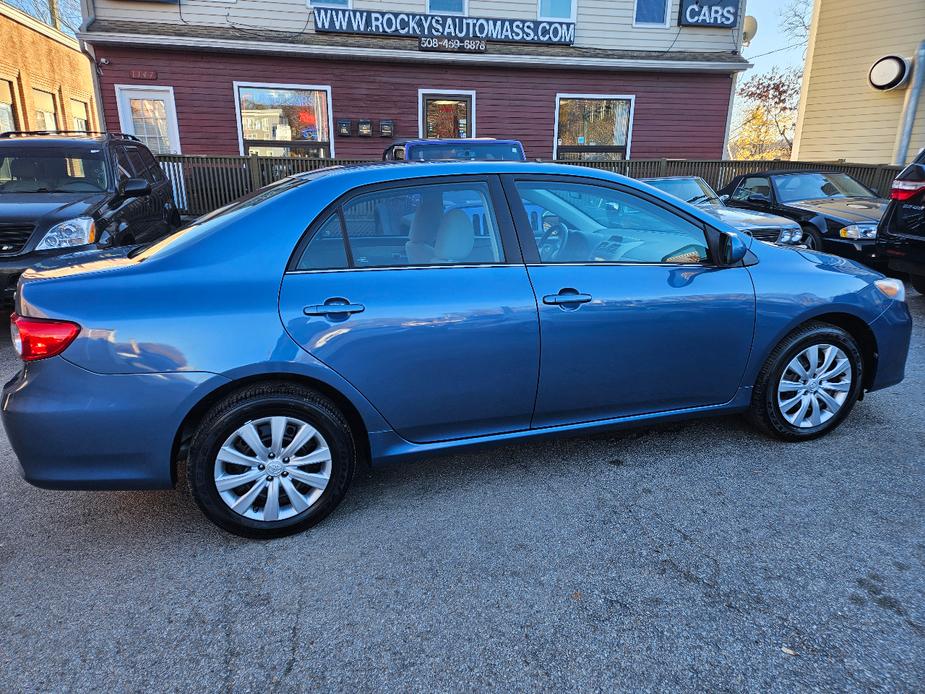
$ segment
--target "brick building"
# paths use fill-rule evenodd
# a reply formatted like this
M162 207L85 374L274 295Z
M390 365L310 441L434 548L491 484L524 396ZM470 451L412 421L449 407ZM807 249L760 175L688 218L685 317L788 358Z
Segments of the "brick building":
M67 130L96 129L98 122L90 60L80 51L77 40L0 1L0 125L0 132L11 130Z
M665 157L722 158L736 74L750 66L740 55L743 0L426 0L184 0L180 3L130 0L84 0L93 11L82 35L96 55L106 126L136 134L157 151L190 154L251 154L376 159L396 137L494 137L522 139L529 158L596 159Z

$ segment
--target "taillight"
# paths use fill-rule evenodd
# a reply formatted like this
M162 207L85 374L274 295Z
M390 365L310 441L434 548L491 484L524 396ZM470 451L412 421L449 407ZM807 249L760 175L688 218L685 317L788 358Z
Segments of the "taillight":
M907 201L919 194L925 192L925 182L915 181L909 181L895 180L892 185L890 198L895 200L902 201Z
M24 361L33 361L57 355L64 351L73 341L80 331L80 326L73 322L58 320L29 318L13 313L11 317L11 336L13 345L17 352Z

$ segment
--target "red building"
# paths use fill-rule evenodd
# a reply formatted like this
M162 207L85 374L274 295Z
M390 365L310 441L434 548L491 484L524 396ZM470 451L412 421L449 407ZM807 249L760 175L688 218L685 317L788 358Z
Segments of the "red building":
M502 3L473 0L421 0L397 3L395 12L375 0L329 0L306 7L305 0L184 1L182 6L133 0L95 0L96 15L81 35L95 52L106 127L136 134L157 151L190 154L256 154L376 159L394 139L422 137L492 137L521 139L530 158L722 158L736 73L749 66L739 53L739 0L725 0L735 24L686 25L693 0L518 0ZM280 16L282 5L292 10Z

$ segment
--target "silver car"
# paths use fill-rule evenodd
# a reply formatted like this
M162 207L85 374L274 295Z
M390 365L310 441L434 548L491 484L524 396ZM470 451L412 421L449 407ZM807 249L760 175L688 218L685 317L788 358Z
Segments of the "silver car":
M729 207L723 201L703 178L695 176L679 176L675 177L646 178L641 180L669 194L702 208L710 214L759 240L784 245L801 245L804 230L798 224L790 219L766 213Z

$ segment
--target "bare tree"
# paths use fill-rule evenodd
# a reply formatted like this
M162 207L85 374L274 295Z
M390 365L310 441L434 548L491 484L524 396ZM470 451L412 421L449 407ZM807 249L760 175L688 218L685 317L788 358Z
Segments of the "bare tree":
M779 29L796 45L806 45L808 41L813 9L811 0L792 0L780 10Z
M81 25L82 20L80 4L80 0L0 0L0 3L4 1L34 17L69 34L75 34Z

